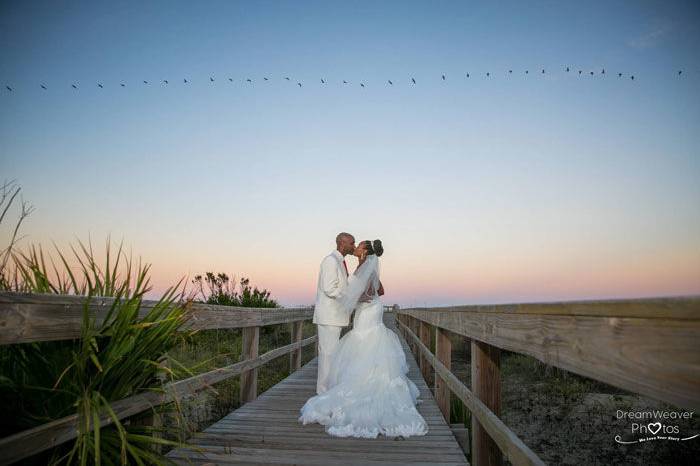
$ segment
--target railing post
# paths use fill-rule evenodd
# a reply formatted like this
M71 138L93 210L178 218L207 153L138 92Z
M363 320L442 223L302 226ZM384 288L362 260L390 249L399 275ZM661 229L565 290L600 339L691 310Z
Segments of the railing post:
M410 325L409 324L409 316L407 315L403 315L402 318L402 323L406 326ZM406 329L404 329L404 337L405 337L408 344L409 350L410 348L410 343L408 338L407 335L408 330Z
M411 316L409 315L405 315L404 318L404 324L406 327L405 332L405 336L407 343L408 341L408 346L409 350L413 353L413 345L409 337L408 336L411 326Z
M429 349L431 348L430 324L427 323L421 320L419 323L419 337L422 343ZM431 366L428 362L427 358L421 353L419 363L420 369L423 377L425 381L429 384L430 382Z
M301 368L302 356L302 349L300 346L299 349L291 352L290 355L290 373L291 373ZM297 343L302 341L303 321L299 321L291 323L291 343Z
M419 327L418 321L415 317L411 317L411 330L413 334L417 336L419 334L418 325ZM412 339L412 347L413 353L415 358L418 358L419 354L419 350L418 347Z
M500 349L485 343L471 339L471 377L472 391L475 397L479 399L498 417L501 413L500 362ZM499 466L503 464L503 456L498 446L481 426L474 415L472 418L472 464L478 466Z
M451 370L451 342L449 338L449 331L436 326L436 358L449 370ZM450 424L450 391L444 380L435 373L435 395L436 401L447 423Z
M404 324L406 325L405 334L406 338L410 343L410 339L408 339L408 334L410 327L410 318L412 318L408 315L405 315L404 318ZM412 352L412 347L409 342L409 347L411 350Z
M242 328L242 360L252 359L258 357L259 337L260 327L257 326L253 327L246 327ZM249 401L255 400L257 396L257 368L241 372L240 385L240 402L243 404Z

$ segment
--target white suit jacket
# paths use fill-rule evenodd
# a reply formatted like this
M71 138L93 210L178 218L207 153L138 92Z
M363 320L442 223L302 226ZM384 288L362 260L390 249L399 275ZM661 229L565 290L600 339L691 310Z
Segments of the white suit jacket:
M341 295L347 285L348 277L343 261L344 259L340 252L334 250L322 260L320 268L315 306L313 318L313 323L325 325L346 326L349 324L349 315L335 299Z

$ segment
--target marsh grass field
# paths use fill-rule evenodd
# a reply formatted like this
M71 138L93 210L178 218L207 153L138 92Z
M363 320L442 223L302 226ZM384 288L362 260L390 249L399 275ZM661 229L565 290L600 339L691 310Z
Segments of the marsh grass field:
M191 369L194 375L241 361L241 329L227 329L225 330L206 330L198 333L171 351L172 356ZM240 377L234 377L228 380L215 384L212 388L185 398L180 402L180 409L187 424L185 432L190 433L200 431L217 421L240 406ZM258 368L258 395L290 375L289 355L284 355ZM291 339L291 331L289 323L264 327L260 329L259 355L290 343ZM315 350L313 344L302 349L302 364L305 364L315 357ZM316 330L314 325L308 322L304 322L302 339L313 336ZM176 417L171 416L166 419L173 428L178 421Z

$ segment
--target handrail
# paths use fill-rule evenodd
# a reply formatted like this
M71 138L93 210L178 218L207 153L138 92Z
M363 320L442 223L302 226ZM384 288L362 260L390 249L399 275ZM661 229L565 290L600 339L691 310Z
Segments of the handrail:
M83 296L48 294L29 294L10 292L0 292L0 345L42 341L51 341L80 338L83 308L88 298ZM255 308L237 307L199 303L188 303L189 319L182 328L187 329L198 330L255 327L312 319L313 308ZM109 297L91 297L88 305L90 313L95 316L98 325L102 322L115 298ZM158 301L149 300L142 300L138 316L143 318Z
M455 394L476 417L485 429L512 463L517 466L522 465L544 465L543 461L482 402L443 364L437 358L404 323L397 321L398 325L405 330L409 337L436 372L446 383L451 392Z
M193 303L188 303L188 319L182 329L199 329L239 328L243 330L243 356L245 360L184 379L166 384L163 390L143 392L111 403L111 407L118 419L124 419L157 406L177 400L186 395L196 393L212 385L237 375L241 375L241 403L256 398L256 369L270 361L286 354L291 354L290 363L291 370L295 370L301 366L301 349L317 341L317 335L302 339L302 322L311 319L314 308L249 308ZM85 303L98 324L103 321L114 300L110 297L89 297L48 294L29 294L9 292L0 292L0 344L12 344L39 341L52 341L79 338ZM51 448L77 437L79 417L75 414L0 439L0 464L10 464ZM259 327L281 323L292 323L292 343L269 351L261 355L257 355ZM138 315L143 318L158 301L142 300ZM100 425L105 426L113 423L113 419L105 413L100 419Z
M493 306L486 310L482 307L399 309L398 313L502 349L532 356L545 363L637 393L690 409L700 409L700 297L658 299L549 303L528 305L527 312L512 312L518 305ZM659 306L658 315L653 315L653 306Z
M688 320L696 320L700 317L699 312L700 295L688 295L684 296L602 300L583 300L481 305L470 305L454 306L413 308L409 310L436 310L448 312L470 312L502 314L557 315L582 316L616 317L665 318ZM410 309L398 309L399 313Z
M690 409L700 409L700 296L686 296L625 300L585 301L400 309L396 310L397 321L420 363L424 376L429 363L435 371L436 385L436 401L448 418L450 391L460 398L473 415L472 436L473 464L500 464L499 449L515 464L543 464L497 417L500 410L500 349L530 355L548 364L634 392ZM450 372L450 340L446 337L450 333L463 336L471 341L472 357L472 386L471 391ZM436 355L429 351L430 327L436 331Z

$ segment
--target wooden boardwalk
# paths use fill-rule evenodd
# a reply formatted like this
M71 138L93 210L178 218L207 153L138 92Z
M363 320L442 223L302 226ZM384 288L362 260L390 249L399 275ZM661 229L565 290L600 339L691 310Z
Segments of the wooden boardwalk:
M267 309L188 303L186 330L242 329L241 361L166 384L163 391L142 390L110 403L112 416L100 418L101 426L150 412L137 421L144 426L159 427L161 420L152 409L198 393L222 381L241 377L240 397L249 402L191 439L191 446L167 453L178 464L467 464L457 442L469 447L473 464L502 464L504 457L514 466L544 466L544 462L501 420L501 350L532 356L543 363L690 411L700 411L700 351L700 296L688 296L594 301L574 301L398 309L385 316L385 324L399 334L410 368L410 376L419 388L424 401L418 408L429 424L429 435L404 439L345 439L328 436L320 425L301 426L297 421L300 407L315 391L316 361L301 368L302 349L317 342L317 336L302 338L303 323L313 318L313 307ZM2 291L0 295L0 346L81 339L86 309L98 325L108 323L113 306L121 306L115 297L66 295ZM64 417L0 438L0 465L16 464L61 445L73 446L81 431L80 415L68 409ZM293 374L255 400L258 368L287 354ZM291 325L291 342L259 355L260 329L273 325ZM469 387L451 371L452 341L469 345L472 361ZM448 428L437 406L448 407L453 396L471 413L471 428ZM148 312L161 303L145 300L139 305L139 319L150 326L163 321ZM434 399L421 376L413 355L419 357L425 374L434 373L439 386ZM91 461L91 453L82 452L79 459ZM169 309L178 320L179 307ZM100 335L108 335L110 323Z
M404 339L399 335L409 366L409 376L419 388L423 402L418 405L418 410L430 425L427 436L396 439L381 436L376 439L339 438L328 435L319 424L302 425L297 421L301 407L307 399L315 394L317 367L317 359L312 359L308 364L262 394L255 400L244 405L189 440L190 445L195 445L203 451L198 451L194 448L182 448L171 451L167 456L179 464L285 464L308 465L371 465L387 464L404 465L467 465L467 460L440 411ZM385 325L395 330L394 315L385 313Z

